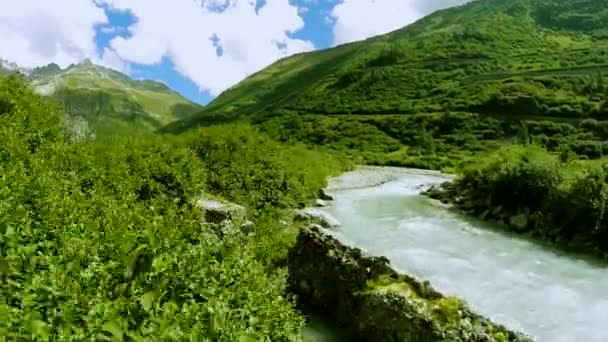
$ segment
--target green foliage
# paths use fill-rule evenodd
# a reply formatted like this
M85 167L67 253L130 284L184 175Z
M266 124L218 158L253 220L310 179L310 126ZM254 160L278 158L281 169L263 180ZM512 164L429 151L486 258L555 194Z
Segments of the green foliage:
M599 159L608 153L608 121L600 121L593 119L578 121L565 120L559 121L506 118L502 116L489 116L459 112L442 113L405 115L347 115L331 116L286 114L252 121L262 130L278 140L288 142L303 142L312 147L319 147L348 155L359 163L432 169L453 170L462 162L481 152L493 150L506 143L518 142L526 144L533 143L553 152L568 150L572 158Z
M542 2L537 0L536 2L540 4L535 12L535 14L542 25L557 29L563 29L589 33L599 33L604 27L603 23L608 19L608 12L605 1L587 0L551 2Z
M60 110L34 94L18 76L0 81L0 307L0 335L10 340L121 340L276 341L299 340L303 319L286 293L284 258L295 235L294 229L280 225L278 212L261 208L270 205L286 206L310 199L329 174L340 170L341 165L324 156L299 147L284 146L247 127L238 126L201 130L182 137L153 136L111 137L80 143L64 142ZM201 214L194 202L205 192L236 200L249 207L258 227L254 235L237 232L228 235L218 233L217 227L201 224Z
M543 240L558 244L568 249L598 255L604 257L608 256L608 219L605 214L608 196L608 168L604 165L596 163L589 164L566 157L551 155L538 146L508 146L489 154L481 156L462 170L462 175L451 188L449 192L463 209L486 219L504 221L517 231L527 232Z
M486 197L475 199L480 202L487 203L492 207L502 206L504 209L516 212L519 207L527 207L531 210L538 210L542 205L543 199L556 189L562 178L560 163L538 146L525 147L517 146L509 146L500 149L485 158L481 158L474 164L463 170L462 182L474 188Z
M442 114L423 114L407 116L390 115L378 116L346 116L290 115L280 116L257 123L262 130L279 140L289 142L304 142L310 146L321 147L348 155L359 163L396 166L406 166L433 169L454 167L458 160L481 150L490 149L505 137L504 130L514 130L509 124L505 125L494 119L463 113L444 113Z
M2 142L0 146L0 160L3 164L13 159L27 161L26 155L42 150L46 150L49 143L62 141L62 116L58 107L49 106L46 102L34 96L32 92L25 84L21 76L17 75L12 75L0 80L0 138Z
M282 208L294 207L313 197L325 183L327 175L346 167L346 162L341 159L326 157L310 151L300 144L289 147L276 141L252 128L246 126L235 125L210 128L192 135L189 143L192 150L200 158L205 161L209 170L208 181L208 191L214 194L220 194L228 199L251 206L257 210L265 207Z

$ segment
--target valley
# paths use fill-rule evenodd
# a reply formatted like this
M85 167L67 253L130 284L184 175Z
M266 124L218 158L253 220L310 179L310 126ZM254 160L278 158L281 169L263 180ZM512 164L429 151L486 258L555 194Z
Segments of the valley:
M479 0L433 13L395 31L327 49L288 55L226 89L205 106L192 102L160 81L140 80L84 59L63 69L54 63L31 69L0 59L0 336L19 341L336 341L412 341L507 342L605 341L606 295L601 291L608 254L608 80L608 0Z

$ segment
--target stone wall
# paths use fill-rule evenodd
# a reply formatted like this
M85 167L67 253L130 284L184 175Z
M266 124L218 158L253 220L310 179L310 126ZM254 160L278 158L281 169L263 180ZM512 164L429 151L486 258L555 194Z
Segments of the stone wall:
M521 334L512 332L474 313L459 299L444 296L432 288L428 282L421 282L412 277L398 273L390 267L388 258L365 256L361 250L343 245L329 233L318 226L313 225L301 231L296 244L289 252L289 283L292 290L297 293L302 302L324 312L344 330L354 334L359 340L376 342L391 341L417 342L454 341L488 342L493 341L532 341Z

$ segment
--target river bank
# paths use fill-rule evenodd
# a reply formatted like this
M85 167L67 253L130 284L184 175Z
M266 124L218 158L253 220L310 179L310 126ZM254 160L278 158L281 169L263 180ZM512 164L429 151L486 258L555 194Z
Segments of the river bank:
M300 299L325 313L331 318L345 331L351 332L361 341L476 341L481 342L532 341L521 334L515 333L474 313L460 300L454 297L446 297L434 290L428 282L421 282L410 276L398 273L389 266L389 261L384 257L373 257L365 256L360 249L347 247L320 227L314 225L300 231L296 245L289 252L289 284L291 289L300 295Z
M575 161L563 161L534 146L522 147L513 146L504 148L490 155L480 158L479 162L463 170L462 175L451 182L447 182L426 191L425 195L450 205L467 214L485 221L499 223L511 232L524 235L559 248L567 252L582 254L608 261L608 216L605 211L608 204L608 169L594 165L585 165Z

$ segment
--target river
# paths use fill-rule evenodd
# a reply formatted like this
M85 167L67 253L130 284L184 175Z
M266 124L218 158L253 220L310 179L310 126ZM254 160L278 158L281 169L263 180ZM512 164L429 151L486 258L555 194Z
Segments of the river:
M419 194L425 188L445 181L449 176L417 170L390 168L363 168L331 180L329 190L335 198L331 206L323 209L342 223L337 235L343 242L359 247L374 255L387 256L395 269L429 281L439 292L464 298L473 310L511 329L523 332L540 342L608 342L608 267L600 265L538 245L523 238L502 233L490 225L461 215ZM330 341L317 336L306 341Z

